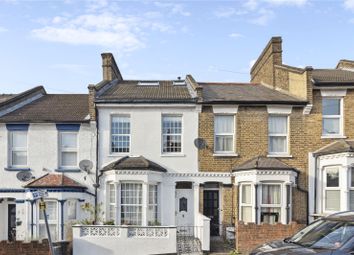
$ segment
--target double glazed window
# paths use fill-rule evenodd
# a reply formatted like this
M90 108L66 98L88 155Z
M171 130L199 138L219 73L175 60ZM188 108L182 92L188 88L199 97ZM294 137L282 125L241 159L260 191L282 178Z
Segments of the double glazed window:
M121 183L121 222L122 224L133 225L141 225L142 223L142 184L136 183Z
M269 154L277 155L278 154L288 154L288 116L269 116L268 122L269 142Z
M9 153L10 157L9 164L12 167L26 167L27 165L27 131L10 131L9 136Z
M337 135L341 135L342 133L342 123L341 125L342 119L342 102L341 104L342 99L338 98L323 98L322 101L322 133L324 136Z
M57 236L58 230L58 205L57 201L45 201L46 205L46 213L48 221L51 237L54 240L58 240L58 234ZM38 208L39 210L39 239L46 239L47 237L44 215L43 211Z
M340 184L339 171L339 167L327 167L325 170L325 187L324 191L325 203L325 211L340 211Z
M182 117L180 116L166 115L162 117L162 152L165 153L180 153L182 150Z
M59 132L59 140L60 162L60 168L68 168L77 167L78 162L77 164L78 158L77 160L78 152L78 143L77 139L78 133L76 132L72 132L63 131Z
M72 199L71 200L67 200L66 202L67 212L67 219L69 220L73 220L77 219L77 201Z
M273 224L281 221L281 185L279 184L262 184L261 209L261 222Z
M252 188L251 184L242 184L241 187L241 220L246 223L248 222L252 222L252 193L251 188Z
M116 188L114 183L109 183L108 186L109 200L108 216L108 220L115 221L116 209Z
M235 120L234 115L215 115L214 120L214 149L215 153L233 153L234 151L234 135L235 129L234 124Z
M151 225L156 225L158 220L158 186L156 185L149 185L149 194L148 213L148 224Z
M111 121L111 153L129 153L130 151L130 117L128 116L112 116Z

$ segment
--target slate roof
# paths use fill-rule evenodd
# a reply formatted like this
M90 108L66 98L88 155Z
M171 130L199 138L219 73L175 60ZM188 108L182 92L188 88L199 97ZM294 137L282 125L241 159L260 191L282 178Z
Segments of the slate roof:
M75 188L86 189L86 187L82 185L78 182L63 174L59 174L49 173L32 181L25 186L27 188Z
M256 170L292 170L298 172L296 169L284 163L278 159L270 157L260 156L258 156L247 161L234 168L233 171L237 171Z
M267 87L260 84L250 83L210 83L203 82L198 84L202 86L203 90L203 103L226 103L249 104L265 104L269 103L276 104L294 104L305 105L306 101L286 94L281 92Z
M341 69L314 69L312 73L312 78L314 82L314 84L319 85L327 85L325 84L331 85L336 84L337 86L346 85L344 86L350 85L354 85L354 72L352 71L345 70Z
M179 86L173 85L173 81L171 80L158 81L159 85L157 86L151 85L138 85L139 81L135 80L125 80L121 81L115 81L115 83L111 85L105 85L110 87L105 91L101 94L96 97L96 102L104 102L127 103L176 103L195 102L196 99L192 98L192 97L187 86Z
M85 118L89 115L88 95L80 94L45 94L40 98L16 110L5 115L0 117L0 122L26 122L30 123L37 122L82 122L89 121Z
M315 155L325 155L338 153L349 152L354 152L354 140L338 140L314 152Z
M14 97L15 96L17 95L11 94L0 94L0 103L2 103Z
M167 170L161 166L156 163L149 160L142 156L135 157L131 156L126 156L105 166L101 171L116 170L148 170L160 172L167 172Z

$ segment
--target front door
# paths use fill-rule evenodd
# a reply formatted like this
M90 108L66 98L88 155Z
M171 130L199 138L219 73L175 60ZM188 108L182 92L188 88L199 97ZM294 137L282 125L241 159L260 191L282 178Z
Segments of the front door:
M192 189L176 189L176 225L179 226L193 226L194 224L193 209L193 194Z
M210 232L211 236L218 236L219 234L219 191L217 190L204 190L203 197L204 206L203 210L203 214L211 219L210 224Z
M14 204L9 204L8 207L8 240L11 241L15 241L16 235L16 205Z

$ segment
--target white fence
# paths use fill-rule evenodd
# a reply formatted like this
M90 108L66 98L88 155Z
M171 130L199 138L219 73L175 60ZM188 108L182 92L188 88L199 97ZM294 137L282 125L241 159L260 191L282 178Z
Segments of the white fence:
M154 254L166 254L170 253L175 254L177 249L176 246L176 227L164 226L143 227L123 226L93 225L77 225L73 227L73 255L79 255L83 254L88 255L95 255L99 254L112 255L118 255Z

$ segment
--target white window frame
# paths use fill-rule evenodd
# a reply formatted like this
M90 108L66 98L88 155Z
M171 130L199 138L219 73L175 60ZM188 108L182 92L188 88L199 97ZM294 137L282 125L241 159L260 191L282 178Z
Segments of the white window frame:
M151 183L148 185L148 211L150 210L149 208L152 207L154 208L155 215L154 216L154 222L151 223L154 223L159 221L159 185L157 184L153 184ZM150 187L154 187L154 191L153 192L154 196L153 200L156 200L155 203L150 203ZM150 222L148 221L153 220L148 218L148 219L147 220L149 225ZM148 217L148 215L146 216Z
M336 165L331 165L333 166L326 166L323 170L323 194L322 192L323 200L323 212L327 213L331 213L341 211L342 206L342 202L341 199L343 195L341 184L341 167ZM326 191L338 191L339 193L339 209L338 211L328 210L326 208ZM335 168L338 170L338 187L327 187L327 171L328 169L332 169Z
M269 114L268 117L268 155L273 155L278 156L276 155L283 156L281 155L287 156L289 155L289 151L290 151L289 147L290 129L290 117L289 115L279 114ZM286 118L287 130L287 132L285 133L270 133L269 125L270 119L270 118L274 117L282 117ZM270 149L270 143L271 137L285 137L286 139L286 147L285 145L286 151L284 152L272 152Z
M110 116L110 128L109 147L109 154L112 155L126 155L131 153L131 139L132 125L131 118L130 114L114 114ZM119 117L128 118L129 120L129 134L113 134L112 130L113 128L113 118L116 118L114 117ZM120 137L129 137L129 144L128 151L126 152L114 152L113 149L112 142L112 138L113 136Z
M69 169L78 168L78 164L79 140L79 135L77 131L59 131L58 137L59 137L58 145L59 155L59 169ZM62 147L62 138L63 134L72 134L76 135L76 144L75 148L66 148ZM77 153L76 154L76 164L71 166L63 166L63 156L61 155L65 152Z
M322 97L322 107L321 111L322 117L322 137L326 138L327 137L339 137L343 136L344 132L344 121L343 116L344 102L343 97ZM339 106L340 108L340 114L338 115L324 115L323 112L323 100L325 100L326 99L336 99L340 100ZM328 134L324 133L324 119L339 119L339 133L333 134Z
M258 187L260 190L259 194L260 194L258 201L259 199L259 222L262 223L261 218L262 208L278 208L280 209L280 213L277 224L278 223L282 223L283 222L283 218L284 208L285 206L283 202L284 191L283 190L283 184L278 182L264 182ZM276 185L280 187L280 203L278 204L263 204L263 186L267 186L268 185Z
M108 182L107 185L107 193L108 191L107 202L108 206L107 207L107 215L106 220L109 221L114 221L114 223L116 223L117 215L117 197L118 193L117 190L117 186L116 184L112 182ZM112 198L112 193L113 195L113 201ZM112 209L113 207L113 211Z
M137 207L141 207L140 222L141 223L137 225L142 225L144 221L143 216L144 218L144 200L146 197L144 199L143 185L143 183L141 182L121 182L120 185L120 198L121 198L119 202L120 202L120 213L121 215L123 211L122 208L125 206L129 207L127 206L133 207L131 206ZM123 198L124 200L122 193L124 189L122 188L127 184L141 185L141 204L123 204ZM127 224L124 222L124 218L123 219L122 214L120 218L121 220L121 224ZM139 222L139 219L138 220Z
M56 241L60 239L59 234L59 203L57 200L51 199L47 199L49 200L44 200L45 203L50 202L55 202L56 204L56 212L55 219L48 219L48 224L50 228L50 225L56 225L56 235L57 239L55 239L52 235L51 237L53 241ZM45 221L43 216L43 219L40 219L40 214L41 214L39 206L39 202L37 203L38 213L38 222L38 237L40 237L40 232L39 234L40 229L40 225L45 225ZM47 232L45 232L45 235L47 235ZM46 237L42 239L46 239L48 237Z
M162 114L161 119L161 153L165 155L171 155L176 154L178 155L183 154L183 140L184 126L183 115L181 114ZM181 124L181 133L178 133L164 134L163 125L165 116L166 117L176 117L180 118ZM167 136L180 136L181 146L181 147L180 151L176 152L168 152L164 151L164 137Z
M214 114L214 153L217 154L234 154L236 150L235 142L236 134L236 119L235 114ZM233 132L231 133L216 133L216 118L219 116L229 116L233 117ZM219 136L232 136L232 150L230 151L220 151L216 150L216 137Z
M245 183L241 183L239 187L240 194L239 199L240 204L239 209L239 220L242 221L243 221L242 208L245 207L251 207L251 222L254 222L254 212L253 214L254 206L254 186L252 183L246 182ZM250 186L250 190L251 194L250 193L251 198L251 202L249 204L242 201L243 195L243 186Z
M352 187L351 183L352 177L354 171L354 167L352 164L349 168L349 174L346 176L349 176L348 185L349 192L348 195L348 210L354 210L354 206L352 209L351 206L350 200L351 193L352 191L354 196L354 184Z
M19 131L15 130L13 131L9 131L8 147L9 155L9 166L12 168L24 168L28 166L28 131ZM26 147L13 147L13 136L14 134L18 134L21 133L25 134L26 138ZM13 152L26 152L26 165L15 165L13 161Z
M65 203L67 211L66 216L66 220L73 221L78 219L79 218L78 215L79 210L78 209L78 200L73 198L74 199L67 199L67 201ZM68 203L71 203L69 202L74 202L75 204L75 218L71 219L69 219L69 212Z

